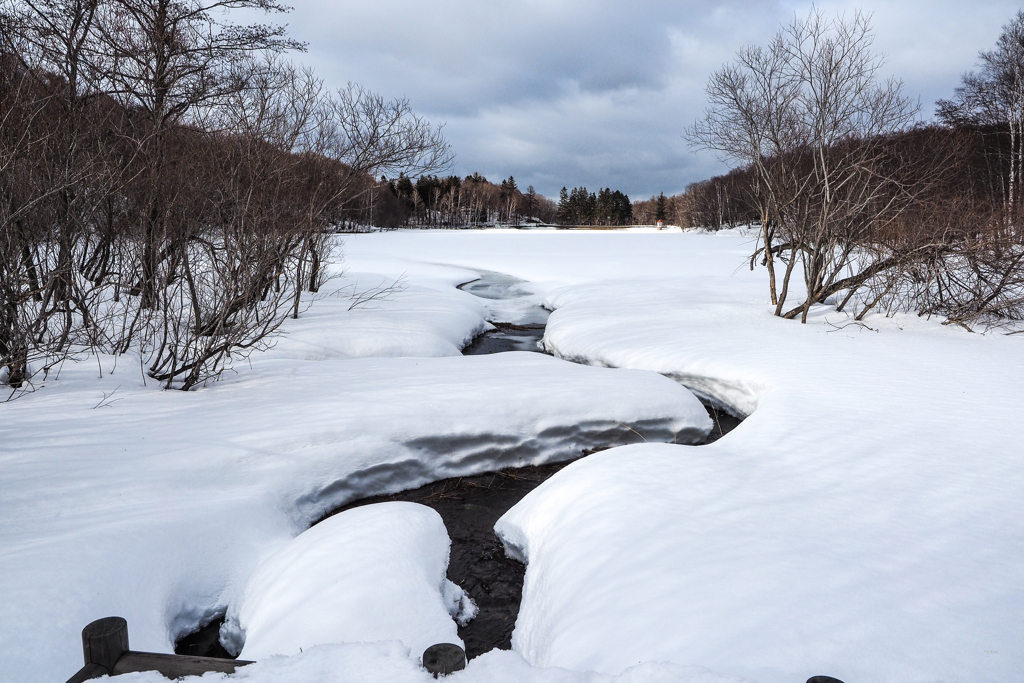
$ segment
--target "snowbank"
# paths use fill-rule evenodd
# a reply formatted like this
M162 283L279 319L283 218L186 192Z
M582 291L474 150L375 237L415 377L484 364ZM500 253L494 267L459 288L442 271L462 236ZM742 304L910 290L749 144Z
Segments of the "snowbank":
M105 359L101 380L95 362L67 364L58 380L34 394L1 406L0 439L0 650L5 675L18 682L64 680L81 665L80 629L95 618L116 615L127 618L133 649L168 653L174 639L240 600L249 577L258 565L327 510L359 497L405 489L446 477L578 457L584 449L641 441L633 429L649 440L698 439L710 426L702 407L686 390L654 373L587 368L530 352L490 356L302 361L274 356L276 349L220 382L194 392L168 392L143 385L137 367L122 358L112 375L113 359Z
M1021 337L970 334L913 316L868 316L865 327L825 306L815 308L807 326L771 316L763 271L747 271L750 236L734 235L593 233L477 236L463 241L456 258L527 279L554 309L544 341L554 353L574 361L609 367L643 368L670 375L748 419L726 438L698 450L642 445L592 457L568 468L530 495L546 499L545 488L559 486L550 508L526 498L517 514L518 543L529 556L527 590L515 641L532 663L617 671L642 659L663 657L772 683L826 673L848 681L1018 681L1024 663L1024 484ZM437 234L402 237L424 259L455 251ZM639 643L620 637L631 628L650 637ZM629 459L647 466L628 476L622 469ZM383 245L368 241L357 249L372 252Z
M257 661L278 654L293 655L319 644L397 640L416 654L437 643L461 643L453 618L470 619L476 609L460 589L445 578L450 542L441 517L430 508L410 503L394 502L359 507L331 517L303 533L260 564L249 581L239 607L233 605L223 632L234 633L236 646L244 642L240 658Z
M478 277L475 272L459 269L428 268L426 275L415 277L403 272L377 273L351 272L330 283L333 289L316 300L298 320L289 321L273 352L273 358L307 361L372 357L427 357L456 356L477 335L490 327L485 321L487 312L481 299L455 289L455 285Z
M696 451L647 444L604 453L570 467L529 495L502 523L502 533L530 559L523 605L513 643L532 664L616 672L638 661L661 660L699 664L768 683L798 680L823 672L848 681L1015 681L1024 663L1024 484L1020 338L973 335L911 316L868 318L864 327L822 305L806 326L773 318L765 306L745 302L743 285L725 286L718 278L707 281L604 281L551 289L545 345L559 356L600 366L640 368L664 372L749 419L725 439Z
M701 427L691 397L673 382L649 373L578 366L533 354L460 358L456 347L498 311L453 288L484 268L527 281L531 296L554 307L545 341L558 355L588 364L668 374L749 418L725 438L702 448L643 445L608 451L568 467L511 512L503 532L530 559L522 622L514 640L525 656L494 652L472 661L461 679L581 681L678 676L681 666L698 666L764 683L800 681L827 673L849 682L1017 682L1024 667L1024 438L1021 336L973 335L913 317L867 318L863 327L822 306L805 326L770 316L763 273L746 270L753 236L667 232L442 231L386 233L345 238L351 271L407 280L415 308L399 297L361 312L316 307L289 326L287 340L224 382L186 395L143 388L128 363L99 380L94 361L64 367L59 382L0 410L0 656L12 681L60 681L79 667L79 630L94 618L116 613L128 618L134 648L167 651L172 637L238 600L255 568L326 508L355 497L498 466L564 457L598 441L637 443L630 424L651 440L671 441L673 429ZM258 680L425 680L413 652L393 644L320 646L295 657L270 657L238 676ZM349 358L389 346L387 353L453 357ZM364 330L343 342L349 321L365 316ZM602 669L601 675L533 665Z
M397 641L385 642L320 645L290 657L274 656L239 669L235 675L209 674L201 678L193 677L179 679L188 683L201 681L205 683L237 681L252 683L436 683L435 679L418 665L417 658ZM749 683L739 678L718 674L702 667L686 667L664 662L653 662L638 664L615 676L557 668L540 668L532 666L515 652L493 650L470 661L464 670L451 674L443 679L447 683ZM119 677L119 683L166 683L166 679L155 673L135 673Z

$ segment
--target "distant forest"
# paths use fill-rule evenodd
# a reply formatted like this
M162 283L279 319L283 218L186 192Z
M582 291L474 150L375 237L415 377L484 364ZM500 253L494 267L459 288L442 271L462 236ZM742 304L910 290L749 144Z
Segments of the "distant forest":
M465 177L425 175L414 180L402 174L392 180L382 177L380 185L371 200L376 206L368 206L363 215L367 223L382 227L396 227L403 226L453 228L500 224L515 225L550 223L556 219L557 208L553 201L539 194L531 185L523 193L512 176L496 184L477 173Z
M388 228L401 226L455 228L502 224L515 226L543 224L556 224L566 226L620 226L633 224L633 207L627 194L606 187L592 193L585 187L562 189L557 203L535 191L532 185L521 191L512 175L497 185L478 173L464 177L425 175L414 180L404 175L390 180L383 176L377 187L363 198L359 219L364 223Z
M564 186L560 192L558 207L558 221L564 225L602 226L630 225L633 221L633 210L628 195L617 190L613 191L609 188L600 189L597 193L589 192L586 187L575 188L570 192Z
M922 161L937 153L950 164L943 173L929 178L927 194L920 197L919 213L927 203L932 210L948 216L948 206L957 205L956 219L963 224L973 221L1005 221L1008 213L1019 214L1020 197L1010 200L1010 192L1020 193L1011 187L1011 166L1016 163L1014 148L1018 143L1012 134L1009 125L985 124L960 120L940 109L937 123L923 125L870 140L871 144L886 154L893 163L921 163L922 172L927 171ZM684 192L664 199L665 214L669 223L687 228L719 229L760 224L762 216L759 195L761 191L756 169L745 165L723 175L690 184Z

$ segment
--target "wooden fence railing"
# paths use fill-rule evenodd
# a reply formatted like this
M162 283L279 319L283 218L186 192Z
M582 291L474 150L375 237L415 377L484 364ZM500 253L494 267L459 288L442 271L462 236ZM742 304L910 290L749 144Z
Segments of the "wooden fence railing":
M113 676L134 672L155 671L170 679L199 675L210 672L234 673L236 669L254 663L249 661L185 655L165 654L132 651L129 647L127 621L120 617L107 617L89 623L82 631L83 652L85 664L67 683L80 683L106 675ZM423 667L436 676L447 674L465 668L466 656L462 648L454 644L444 643L432 646L425 651L423 657Z
M88 624L83 630L82 634L85 665L66 683L79 683L106 675L112 676L134 672L155 671L170 679L203 674L209 672L234 673L236 669L254 663L250 661L193 656L139 652L129 650L127 623L122 617L107 617ZM436 677L464 669L466 665L465 651L458 645L447 643L430 646L423 654L422 662L425 669ZM843 683L840 680L827 676L812 676L806 683Z
M85 665L66 683L78 683L106 675L111 676L140 671L156 671L171 679L211 672L233 673L237 668L253 663L248 661L131 651L129 647L127 621L120 617L107 617L92 622L83 629L82 636Z

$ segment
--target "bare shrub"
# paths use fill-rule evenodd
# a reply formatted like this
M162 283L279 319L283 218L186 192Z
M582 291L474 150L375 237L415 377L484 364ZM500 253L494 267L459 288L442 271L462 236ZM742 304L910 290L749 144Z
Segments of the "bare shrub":
M278 57L283 50L302 48L277 26L232 24L222 19L221 9L285 10L272 0L0 0L0 362L4 382L16 389L30 381L33 369L57 362L77 348L141 354L148 374L168 387L189 388L219 375L235 361L270 345L284 318L301 312L304 292L317 292L329 276L337 242L334 233L363 194L379 186L372 175L379 172L422 172L447 164L452 156L440 130L413 113L406 100L389 101L357 85L329 94L313 74Z
M845 292L846 300L882 272L902 266L909 254L879 241L878 236L941 182L956 157L955 146L935 148L927 155L911 155L893 140L915 123L918 106L903 95L901 82L877 77L883 61L872 53L873 35L868 18L859 12L849 18L828 19L815 9L805 20L796 20L777 34L767 47L747 47L729 64L713 75L707 87L711 108L688 132L693 145L717 151L725 158L743 164L750 173L746 187L750 203L757 208L761 226L761 246L757 253L768 268L770 296L777 316L806 319L810 306ZM792 274L799 263L806 295L797 306L787 308ZM780 286L775 275L776 260L784 266ZM928 251L920 245L909 245L910 250Z

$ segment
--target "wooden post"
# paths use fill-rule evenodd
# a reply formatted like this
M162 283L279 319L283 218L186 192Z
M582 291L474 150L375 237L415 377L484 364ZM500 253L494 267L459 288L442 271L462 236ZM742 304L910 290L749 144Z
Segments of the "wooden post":
M82 634L84 665L67 683L79 683L104 676L112 675L116 663L129 648L126 620L120 617L107 617L92 622L83 629Z
M86 664L95 664L103 667L111 672L119 658L129 650L127 623L125 619L120 617L107 617L92 622L85 627L82 632L84 659Z
M466 665L466 655L464 650L457 645L449 643L443 643L431 646L424 651L422 659L424 668L429 672L433 674L435 678L439 675L446 675L464 669Z

